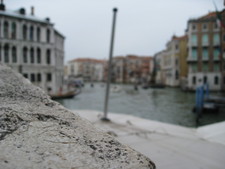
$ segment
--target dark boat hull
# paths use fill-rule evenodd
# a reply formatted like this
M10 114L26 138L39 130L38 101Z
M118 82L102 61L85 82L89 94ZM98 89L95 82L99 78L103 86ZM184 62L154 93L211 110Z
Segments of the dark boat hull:
M152 88L159 88L160 89L165 88L165 85L163 84L150 84L149 87Z
M72 98L80 93L79 91L72 91L74 92L69 92L64 94L52 95L50 95L51 99L55 100L60 99L68 99Z

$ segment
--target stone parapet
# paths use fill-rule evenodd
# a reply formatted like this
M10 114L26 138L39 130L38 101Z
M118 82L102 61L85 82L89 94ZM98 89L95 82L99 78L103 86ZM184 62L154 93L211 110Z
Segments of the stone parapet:
M4 65L0 64L0 168L9 169L31 169L39 169L43 168L50 169L82 169L119 168L146 168L155 169L154 163L148 158L127 146L120 143L116 139L102 131L94 127L91 123L61 106L61 105L51 100L47 94L41 89L33 85L27 80Z

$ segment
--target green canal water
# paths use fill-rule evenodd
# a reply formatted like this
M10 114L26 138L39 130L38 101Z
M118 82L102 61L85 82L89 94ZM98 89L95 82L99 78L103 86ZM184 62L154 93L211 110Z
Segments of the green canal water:
M194 105L195 99L195 93L190 93L184 92L179 89L174 88L156 89L145 89L139 88L139 91L134 91L134 87L130 85L119 85L121 90L116 92L110 92L108 108L108 112L127 114L137 116L142 118L164 122L169 123L181 125L181 126L196 127L196 115L192 113L192 109ZM106 90L104 85L99 83L95 83L93 88L90 84L86 84L81 93L72 99L68 99L56 100L60 103L67 108L72 110L76 109L87 110L95 110L103 112L104 108L105 90ZM225 111L221 111L216 114L204 114L200 121L200 125L212 124L213 123L223 121L225 120ZM112 87L116 85L111 85ZM109 116L110 119L110 113Z

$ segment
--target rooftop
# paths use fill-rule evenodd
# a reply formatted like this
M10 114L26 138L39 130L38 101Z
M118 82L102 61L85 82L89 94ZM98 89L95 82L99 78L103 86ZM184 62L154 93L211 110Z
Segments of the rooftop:
M103 63L106 61L104 60L99 59L87 58L75 58L77 59L70 60L69 63L78 62L85 62L98 63Z
M215 13L217 12L209 12L209 13L197 19L200 20L212 18L215 18L217 14Z
M2 15L15 18L27 20L38 22L46 24L50 24L52 25L54 24L50 22L47 18L43 19L38 17L34 15L28 14L24 13L26 14L22 14L21 15L20 10L25 8L21 8L18 10L14 10L16 11L10 10L8 10L8 9L4 11L5 10L0 10L0 15Z
M172 40L182 40L187 39L188 36L187 35L179 36L175 36L175 34L172 38Z
M187 22L198 22L211 21L215 21L217 18L217 12L209 12L209 13L200 17L191 19Z

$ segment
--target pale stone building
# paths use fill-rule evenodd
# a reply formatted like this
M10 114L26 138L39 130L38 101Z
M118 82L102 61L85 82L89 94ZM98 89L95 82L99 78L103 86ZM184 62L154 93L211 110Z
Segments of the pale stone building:
M27 78L34 84L51 93L57 92L63 84L63 73L64 69L63 65L64 57L64 36L55 29L53 24L49 18L43 19L36 17L34 13L34 8L31 9L31 13L29 15L24 8L14 11L7 10L4 4L2 2L0 5L0 62L9 66L16 71L20 72L23 76Z
M112 62L112 82L123 83L125 82L125 77L124 79L125 71L126 71L125 68L125 58L122 56L115 56L117 57L113 57Z
M176 37L178 36L173 36L170 41L166 44L166 49L159 52L154 55L154 69L155 77L154 81L157 83L167 85L165 86L178 87L182 85L182 83L186 83L187 73L187 61L186 63L187 55L187 37L185 34L184 36ZM151 71L153 75L153 68Z
M67 70L69 79L73 78L82 77L84 81L103 81L104 73L104 65L105 61L103 60L94 59L88 58L79 58L72 60L68 62L67 66Z
M164 61L163 71L165 75L165 85L175 87L177 87L179 83L179 80L177 76L178 68L176 52L177 52L177 46L176 42L172 41L169 41L167 44L166 54L163 59Z
M164 66L165 62L164 60L167 55L167 51L165 50L163 50L159 52L154 55L153 65L152 74L151 72L152 76L151 75L152 80L150 80L154 83L159 84L165 84L165 79Z
M186 61L187 57L187 37L185 34L184 36L176 37L178 36L173 36L169 42L167 43L166 54L164 54L163 63L164 61L163 65L162 69L163 69L165 81L165 85L173 87L177 87L181 85L181 84L183 80L184 82L187 77L187 65Z

